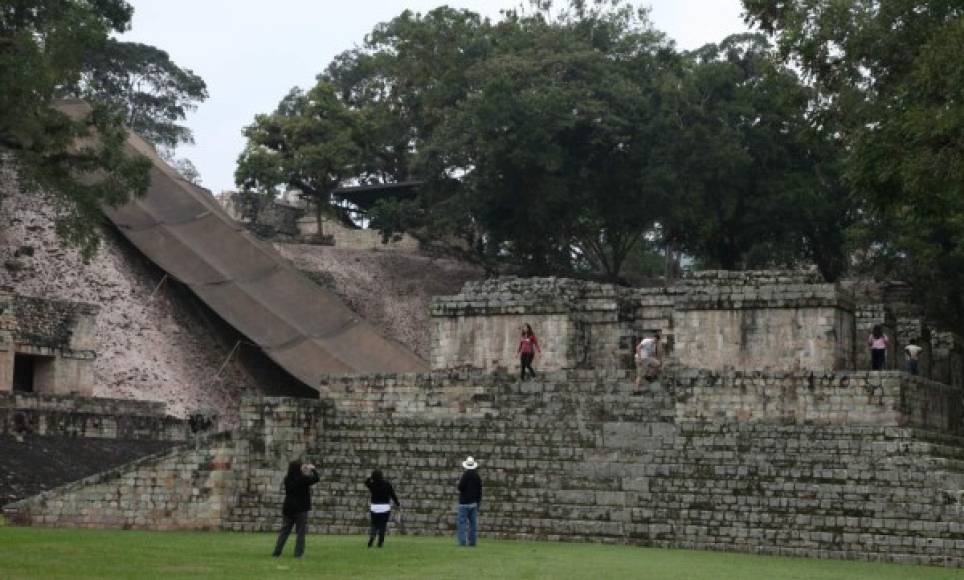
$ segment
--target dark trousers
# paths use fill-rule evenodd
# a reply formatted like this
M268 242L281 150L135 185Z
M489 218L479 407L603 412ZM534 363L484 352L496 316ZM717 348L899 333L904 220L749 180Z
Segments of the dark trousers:
M273 554L276 557L280 556L293 526L296 531L296 540L294 556L299 559L304 553L307 518L307 512L303 512L296 514L283 516L283 525L280 531Z
M376 534L378 537L378 541L377 545L380 547L383 545L388 523L390 516L390 512L379 513L371 512L370 513L371 520L368 545L371 546Z
M919 374L919 361L915 359L911 359L907 361L907 369L910 374L915 376Z
M534 379L536 374L531 365L534 358L534 353L530 352L528 353L521 353L520 361L521 373L521 380L525 380L526 376L526 369L528 369Z
M883 370L885 365L886 351L885 349L871 349L871 354L872 370Z

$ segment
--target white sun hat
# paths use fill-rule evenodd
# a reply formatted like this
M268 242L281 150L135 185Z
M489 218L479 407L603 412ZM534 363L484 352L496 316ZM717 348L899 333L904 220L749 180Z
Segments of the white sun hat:
M478 466L477 462L475 461L473 457L469 456L466 460L462 462L462 467L468 470L475 470Z

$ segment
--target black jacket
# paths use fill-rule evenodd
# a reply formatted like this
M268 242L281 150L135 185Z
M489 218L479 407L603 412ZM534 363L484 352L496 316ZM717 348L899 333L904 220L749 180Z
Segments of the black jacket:
M299 474L291 476L286 476L284 481L285 495L282 512L285 515L290 516L309 511L311 508L311 496L310 487L319 481L320 477L317 471L312 471L311 475L307 475Z
M459 496L459 504L471 504L476 503L481 504L482 498L482 484L481 479L476 470L466 470L463 474L458 484Z
M388 504L393 501L397 507L401 505L390 482L384 479L378 481L374 481L369 477L364 483L371 493L371 504Z

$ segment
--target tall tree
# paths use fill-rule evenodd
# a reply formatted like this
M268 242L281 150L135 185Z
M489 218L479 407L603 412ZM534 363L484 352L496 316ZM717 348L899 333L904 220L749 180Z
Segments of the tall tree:
M530 11L509 11L497 24L481 19L477 14L442 7L420 16L407 12L373 30L363 46L340 55L318 79L318 87L336 88L330 106L343 113L330 116L322 137L342 153L312 166L303 162L309 143L260 136L277 124L310 122L278 114L257 119L236 176L240 185L269 192L297 185L320 168L333 179L327 184L390 182L416 178L424 182L416 202L383 201L373 211L373 223L389 235L401 228L465 237L478 256L516 262L532 272L564 272L585 268L616 278L624 260L648 226L658 219L667 172L657 163L667 124L660 116L660 90L677 58L668 41L651 27L646 15L621 2L570 2L560 9L535 1Z
M78 81L84 69L85 55L104 49L109 33L125 31L133 12L129 4L121 0L4 0L0 5L0 104L0 145L16 155L25 184L42 186L56 196L58 214L57 229L65 241L80 246L87 256L96 249L101 205L122 203L131 194L147 189L147 160L125 156L123 120L101 106L85 119L73 120L50 107L54 96ZM77 180L77 175L94 173L103 177L95 183Z
M342 100L334 85L329 82L321 81L307 93L293 88L271 115L257 115L254 123L243 130L248 142L239 159L235 175L237 182L245 189L276 195L288 189L296 189L323 201L331 200L331 192L347 179L358 175L363 164L359 139L361 128L359 114Z
M433 151L429 144L432 134L454 104L465 95L467 71L486 53L487 40L482 32L489 25L475 13L441 7L422 15L406 11L387 23L378 24L360 47L338 55L317 79L317 84L310 92L325 96L310 104L301 96L289 95L272 115L259 115L246 132L250 142L240 157L235 176L240 187L274 195L287 188L296 188L322 201L331 201L330 192L339 185L393 183L430 175L445 175L444 152ZM440 177L422 186L418 205L390 200L373 214L373 223L383 228L386 238L402 230L424 229L428 220L435 224L434 230L453 231L449 215L438 210L450 203L453 184ZM294 135L295 126L312 126L311 135L305 130ZM422 209L428 205L435 210L429 214Z
M644 233L662 215L666 172L659 145L666 141L668 128L661 111L661 86L672 76L675 54L666 38L652 28L645 14L620 3L611 8L575 4L557 14L545 6L531 13L509 12L493 34L497 48L491 57L472 71L470 97L461 102L432 147L454 151L466 173L461 177L463 206L484 229L483 243L487 253L514 258L532 272L569 271L583 267L616 280L624 261Z
M165 51L149 45L108 39L98 50L87 52L84 59L83 71L77 83L68 91L73 95L104 105L121 115L128 127L159 148L172 150L180 143L193 143L193 136L189 128L179 123L208 96L205 81L191 71L177 66Z
M674 143L677 193L667 228L671 239L706 264L727 269L793 263L810 257L829 280L838 278L844 268L844 233L850 213L848 199L839 186L839 171L834 164L840 146L820 130L820 121L810 114L813 95L792 70L779 64L765 36L748 34L734 36L692 52L675 107L680 137Z
M964 331L964 105L964 6L959 0L844 0L836 2L759 0L744 0L748 20L775 36L783 56L806 72L819 92L820 113L831 120L847 146L845 180L861 200L866 218L864 244L878 265L915 283L934 313Z

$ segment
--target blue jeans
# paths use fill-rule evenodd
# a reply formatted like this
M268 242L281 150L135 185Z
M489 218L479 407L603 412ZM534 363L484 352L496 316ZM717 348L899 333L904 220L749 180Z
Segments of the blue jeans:
M458 508L457 531L457 536L459 545L464 546L476 546L477 536L478 504L459 504Z
M907 361L907 370L910 374L915 376L919 374L919 360L911 359Z

